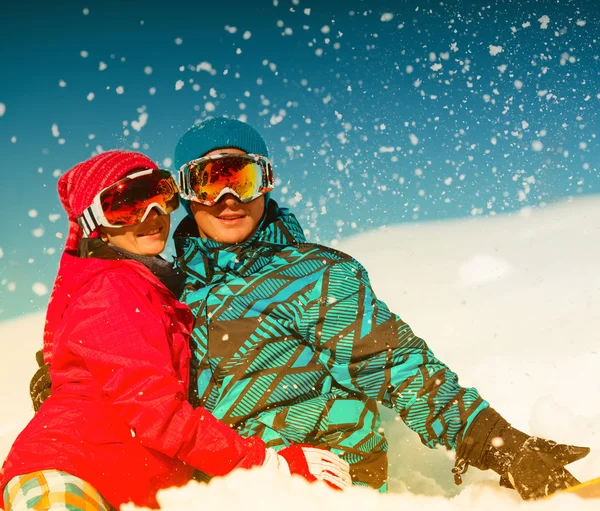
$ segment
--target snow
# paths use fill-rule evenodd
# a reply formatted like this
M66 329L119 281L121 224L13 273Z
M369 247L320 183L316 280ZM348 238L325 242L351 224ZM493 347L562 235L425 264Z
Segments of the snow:
M465 287L482 284L502 279L508 277L511 272L511 266L507 261L487 254L476 254L460 266L459 273L461 283Z
M3 117L6 111L6 107L5 104L0 102L0 117Z
M212 75L216 75L216 71L213 67L211 63L207 62L200 62L196 67L196 72L205 71Z
M254 509L273 511L284 509L290 511L311 509L324 510L342 509L352 511L376 510L381 511L396 511L403 508L412 511L458 511L471 510L500 511L511 509L542 511L573 509L580 511L597 511L598 501L580 499L576 496L562 495L549 500L530 503L515 501L509 491L499 492L489 487L473 486L465 490L461 496L452 500L448 500L441 497L428 497L407 493L400 495L380 495L371 490L360 488L354 488L343 493L335 491L324 485L312 485L296 477L289 479L275 472L264 470L236 471L226 478L215 479L207 486L203 486L198 483L191 483L183 489L167 490L159 493L158 500L163 510L174 511L197 509L199 501L208 509L245 509L250 498ZM122 505L122 511L130 511L142 509L129 505Z
M399 225L342 240L337 248L353 255L366 267L378 296L405 320L460 377L463 386L475 386L494 407L520 430L562 442L592 447L592 453L569 467L581 481L600 475L600 410L597 404L600 387L597 371L600 361L597 334L600 328L597 306L600 300L600 198L591 196L538 209L527 209L521 214ZM390 494L383 496L361 487L342 493L295 478L287 479L266 469L233 472L230 476L213 480L208 486L191 483L183 489L162 491L158 496L164 510L197 509L198 502L209 509L237 509L252 499L254 509L269 510L317 509L443 511L530 509L534 511L573 509L579 511L598 509L598 501L585 501L568 494L533 503L524 503L511 491L497 487L495 474L470 469L457 497L451 479L452 455L443 449L429 450L390 412L384 409L382 425L390 442ZM7 411L0 422L0 458L5 456L14 438L32 415L27 384L36 367L34 353L42 345L43 313L0 322L0 338L10 343L10 355L0 359L0 409Z
M43 296L47 294L48 294L48 289L45 284L44 284L40 282L35 282L32 287L32 291L38 296Z
M131 126L135 131L139 132L146 124L150 115L146 112L142 111L140 113L137 121L135 120L131 122Z
M502 47L501 46L489 45L489 52L491 56L495 56L504 51Z
M538 152L542 151L544 146L542 142L538 140L536 140L532 142L531 146L533 150L533 151Z
M547 29L550 21L550 19L547 15L543 15L542 17L538 19L538 21L540 24L540 29Z

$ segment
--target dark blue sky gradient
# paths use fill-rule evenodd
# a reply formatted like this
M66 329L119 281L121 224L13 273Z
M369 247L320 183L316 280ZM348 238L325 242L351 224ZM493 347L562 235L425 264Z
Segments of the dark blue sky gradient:
M173 149L179 137L192 123L211 115L240 116L262 131L270 148L279 180L275 198L295 210L310 239L327 244L362 231L403 222L507 213L551 203L562 198L600 192L598 145L599 71L599 17L592 1L385 2L348 0L343 2L272 0L201 2L116 1L4 2L0 5L0 113L0 148L3 191L0 248L0 320L44 308L48 298L39 282L50 290L56 270L66 230L66 220L56 194L57 175L99 150L118 148L138 149L172 170ZM147 112L148 122L138 131L130 126Z

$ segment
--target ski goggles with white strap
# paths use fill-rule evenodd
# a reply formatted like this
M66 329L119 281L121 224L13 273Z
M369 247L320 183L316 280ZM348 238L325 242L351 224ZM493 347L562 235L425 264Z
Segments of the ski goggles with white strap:
M99 192L94 198L92 203L77 220L87 238L98 226L113 227L121 227L134 225L143 222L147 217L150 211L155 208L163 214L170 214L179 207L179 196L176 183L169 170L153 170L149 169L133 173L120 180Z
M241 203L248 203L274 189L274 177L271 163L268 158L254 154L233 154L223 153L200 158L184 164L179 171L179 184L181 198L209 206L215 205L225 194L233 194Z

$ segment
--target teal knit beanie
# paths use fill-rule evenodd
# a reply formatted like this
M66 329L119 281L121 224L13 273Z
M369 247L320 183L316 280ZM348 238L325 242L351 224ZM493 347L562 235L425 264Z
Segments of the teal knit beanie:
M222 117L208 119L190 128L180 139L175 148L174 163L177 171L183 165L190 161L197 159L216 149L223 148L237 148L248 153L269 157L267 146L261 135L250 125L238 120ZM181 202L186 211L191 215L189 201L182 199ZM268 201L269 194L265 194L265 201Z

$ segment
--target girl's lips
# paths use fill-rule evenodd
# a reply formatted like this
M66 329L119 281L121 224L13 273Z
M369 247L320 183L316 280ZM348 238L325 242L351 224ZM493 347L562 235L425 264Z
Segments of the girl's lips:
M140 237L144 237L159 236L163 228L161 227L157 227L153 229L144 233L141 233L136 236Z

